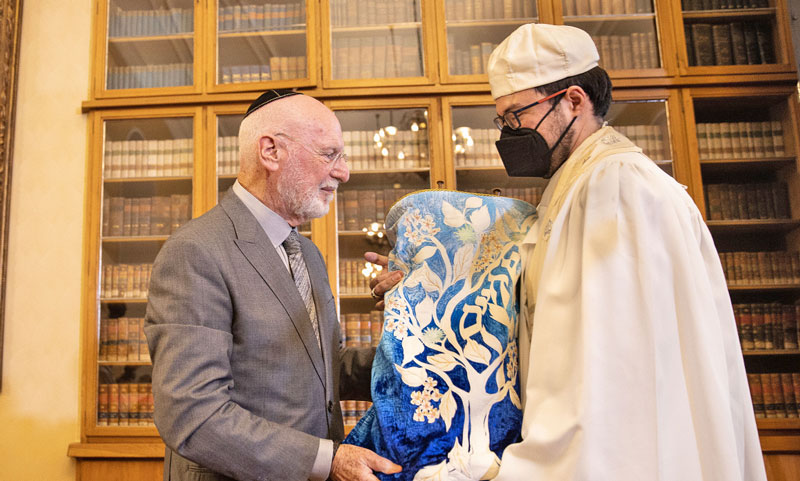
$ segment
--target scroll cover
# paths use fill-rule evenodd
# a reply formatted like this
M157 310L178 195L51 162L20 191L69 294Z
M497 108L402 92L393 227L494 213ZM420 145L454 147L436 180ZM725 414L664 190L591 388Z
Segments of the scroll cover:
M411 194L394 205L386 217L387 236L395 245L389 257L389 269L403 271L404 277L385 297L384 327L373 366L371 384L373 404L344 442L366 447L404 467L402 473L380 476L383 480L451 481L491 479L496 473L505 446L518 440L522 418L518 376L516 284L521 270L520 245L536 216L532 205L515 199L432 189Z

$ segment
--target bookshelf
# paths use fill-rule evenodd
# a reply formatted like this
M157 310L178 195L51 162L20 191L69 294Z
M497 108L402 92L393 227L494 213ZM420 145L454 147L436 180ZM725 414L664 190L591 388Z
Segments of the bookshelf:
M800 230L800 207L797 158L798 144L796 89L760 86L757 90L746 87L716 88L695 88L684 90L688 129L704 194L699 200L705 207L705 215L721 258L733 305L758 424L763 439L770 433L795 433L798 428L796 394L800 393L800 351L798 347L798 320L800 316L800 254L798 250Z
M202 14L192 0L178 0L174 2L161 2L109 0L98 4L98 17L104 20L97 23L99 54L105 61L95 63L94 75L95 81L93 96L123 97L153 90L176 94L198 92L199 64L195 61L198 50L196 33Z
M366 0L96 0L94 28L92 86L82 109L90 115L89 189L86 202L81 441L69 447L82 479L103 479L95 472L119 471L137 479L159 479L157 466L163 449L148 416L147 386L151 367L142 348L139 325L146 307L147 274L156 254L174 228L212 208L237 178L237 129L249 102L267 88L296 88L325 102L340 119L351 171L350 182L341 186L331 213L300 228L322 251L339 308L344 343L369 346L379 340L381 321L365 283L376 268L363 262L363 251L389 252L380 224L391 203L409 191L438 187L501 194L537 203L545 182L507 177L492 142L500 135L491 122L495 114L484 67L490 50L518 26L532 21L572 25L586 30L594 39L616 88L607 120L644 149L662 168L685 186L705 216L729 275L729 289L748 348L742 351L750 375L800 373L800 352L786 333L800 315L800 273L792 266L800 245L800 194L797 74L791 49L787 0ZM791 417L766 417L757 419L770 480L788 479L800 469L800 422ZM739 24L755 31L751 55L742 61ZM348 402L342 405L347 425L352 426L368 405ZM110 411L111 386L115 386L116 414ZM697 51L715 60L698 62Z
M722 74L728 73L777 71L793 69L791 36L787 19L788 9L785 4L772 0L682 0L681 5L681 17L683 25L683 49L677 50L682 71L699 74L716 71ZM706 44L711 48L701 48Z
M241 84L258 84L268 82L277 86L298 87L315 85L317 78L318 55L315 50L317 42L316 2L307 2L303 0L289 0L278 2L263 0L220 0L216 5L215 13L208 16L206 28L215 35L207 35L213 41L208 50L215 54L205 61L205 68L216 75L208 79L210 91L225 92L241 89Z
M196 107L150 109L146 112L127 110L101 113L93 116L91 130L100 137L92 147L90 167L96 172L92 185L91 236L86 244L87 270L94 275L87 276L84 304L92 311L91 335L86 337L86 379L92 390L92 396L86 396L87 404L84 416L84 432L91 436L114 436L118 435L157 436L152 420L151 366L142 329L150 273L155 255L171 233L196 214L198 194L195 188L200 178L195 157L201 133L201 109Z

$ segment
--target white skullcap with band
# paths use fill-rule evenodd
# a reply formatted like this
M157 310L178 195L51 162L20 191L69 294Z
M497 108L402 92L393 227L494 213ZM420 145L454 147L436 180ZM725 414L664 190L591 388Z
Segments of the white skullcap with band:
M492 95L494 99L520 91L548 84L572 76L586 72L598 65L599 55L596 47L589 34L579 28L562 25L536 24L525 24L518 28L504 40L490 55L487 68Z

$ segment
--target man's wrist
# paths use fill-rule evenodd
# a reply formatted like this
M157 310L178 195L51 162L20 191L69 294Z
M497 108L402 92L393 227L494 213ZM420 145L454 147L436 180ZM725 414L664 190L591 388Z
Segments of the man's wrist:
M332 463L336 455L337 451L341 444L341 441L338 441L334 440L333 443L333 447L331 461Z

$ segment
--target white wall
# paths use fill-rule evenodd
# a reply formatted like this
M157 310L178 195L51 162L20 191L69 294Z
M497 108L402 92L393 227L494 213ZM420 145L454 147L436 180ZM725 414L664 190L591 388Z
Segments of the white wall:
M11 194L3 372L3 386L0 399L0 481L30 480L71 481L75 480L75 463L66 455L68 444L80 440L79 406L81 265L87 125L87 116L80 113L80 103L88 97L92 0L24 0Z

